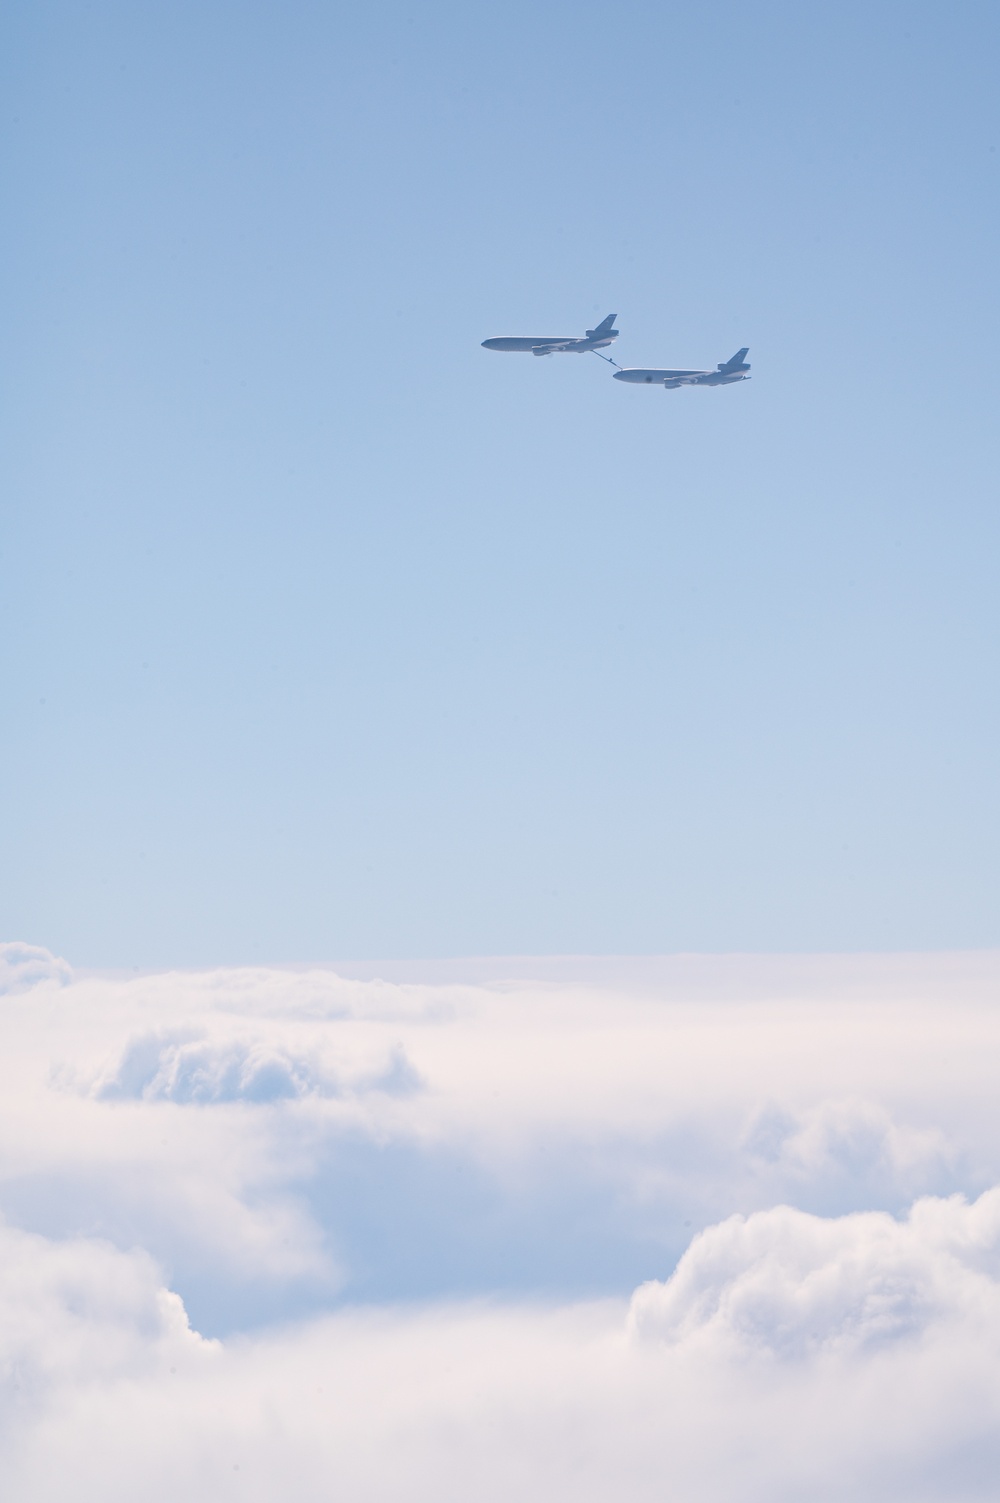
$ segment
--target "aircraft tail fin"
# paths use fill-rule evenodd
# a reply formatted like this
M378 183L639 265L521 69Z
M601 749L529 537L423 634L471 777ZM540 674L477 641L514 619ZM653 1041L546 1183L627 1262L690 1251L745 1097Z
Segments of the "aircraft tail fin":
M607 316L596 328L586 330L587 338L601 337L606 336L612 332L617 315L613 313Z
M732 357L726 362L719 364L718 369L723 372L733 372L743 368L746 355L748 354L749 347L743 347Z

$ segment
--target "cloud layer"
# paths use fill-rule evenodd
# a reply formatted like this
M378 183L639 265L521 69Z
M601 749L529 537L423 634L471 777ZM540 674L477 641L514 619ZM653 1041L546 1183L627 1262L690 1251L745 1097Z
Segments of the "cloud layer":
M826 1497L986 1499L1000 1460L1000 1155L998 959L883 963L797 962L717 961L565 979L358 980L321 970L239 970L124 978L80 977L36 947L0 947L5 1047L0 1065L0 1483L13 1500L271 1498L290 1489L301 1498L601 1497L624 1488L636 1498Z

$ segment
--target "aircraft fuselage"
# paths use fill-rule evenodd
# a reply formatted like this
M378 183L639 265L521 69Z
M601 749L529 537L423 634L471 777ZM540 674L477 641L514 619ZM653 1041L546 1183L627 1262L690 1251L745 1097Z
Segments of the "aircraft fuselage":
M482 347L494 351L531 353L537 357L556 353L585 353L603 348L611 344L618 336L618 331L612 327L616 314L607 316L595 329L587 330L584 336L559 337L555 336L510 336L491 338L482 342Z
M610 345L617 336L616 331L609 336L599 339L544 337L533 338L527 337L499 337L483 341L482 347L490 350L506 352L528 352L538 355L543 355L561 352L583 353Z
M614 379L635 384L655 384L672 390L685 385L704 386L716 386L749 379L746 373L751 369L745 359L748 349L743 348L727 362L720 363L715 370L694 370L674 368L626 368L615 371Z
M634 383L663 385L669 387L689 385L715 386L750 379L742 373L722 373L718 371L689 371L683 370L627 368L615 372L614 379Z

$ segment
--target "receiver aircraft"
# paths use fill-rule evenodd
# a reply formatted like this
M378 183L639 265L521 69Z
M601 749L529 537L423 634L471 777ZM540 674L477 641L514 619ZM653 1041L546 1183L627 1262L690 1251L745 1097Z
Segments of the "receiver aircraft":
M610 314L596 328L586 331L585 337L498 337L483 341L483 347L490 350L506 352L530 352L536 356L544 356L559 352L583 353L598 350L611 344L618 336L619 331L613 328L617 314Z
M744 361L750 347L743 347L726 363L720 363L714 371L696 370L623 368L614 372L614 379L631 383L658 384L667 389L674 389L684 385L703 386L716 386L749 379L746 373L751 367Z

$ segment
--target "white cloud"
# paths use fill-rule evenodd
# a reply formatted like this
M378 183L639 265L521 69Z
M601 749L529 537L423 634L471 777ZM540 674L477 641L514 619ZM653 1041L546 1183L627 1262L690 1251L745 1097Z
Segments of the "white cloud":
M146 1259L79 1242L60 1248L15 1244L15 1272L3 1291L0 1326L19 1325L2 1350L32 1375L28 1397L8 1392L3 1495L17 1503L52 1503L68 1495L110 1503L266 1499L289 1492L306 1503L346 1495L387 1503L403 1494L419 1503L569 1497L591 1503L625 1489L638 1503L693 1494L708 1501L842 1495L845 1486L860 1503L903 1503L914 1498L987 1499L1000 1458L1000 1287L997 1273L999 1191L976 1202L926 1200L901 1224L878 1214L826 1219L783 1209L715 1226L698 1239L670 1282L637 1290L629 1319L621 1301L554 1307L477 1305L350 1311L215 1346L198 1342Z
M68 1384L120 1381L123 1377L145 1373L159 1364L181 1360L213 1347L191 1329L180 1297L163 1286L162 1277L153 1260L143 1251L122 1252L90 1238L54 1241L10 1227L0 1226L0 1403L7 1418L13 1407L35 1400L41 1402Z
M749 1161L761 1181L808 1194L822 1186L828 1193L854 1195L864 1186L870 1200L877 1202L891 1196L894 1188L907 1197L927 1183L944 1183L960 1174L956 1147L939 1128L898 1123L881 1103L847 1098L828 1100L797 1114L775 1106L765 1107L753 1120L742 1142Z
M681 963L660 978L581 980L396 983L345 979L323 968L75 978L45 951L5 948L0 1084L0 1491L15 1502L268 1498L468 1499L629 1497L773 1500L851 1495L860 1500L987 1499L1000 1456L1000 1130L997 957L958 968L908 959L845 971L821 958L788 972L748 960L743 996L738 961Z
M602 988L577 981L406 984L342 978L328 969L224 971L65 980L69 968L31 953L40 975L1 1001L5 1046L0 1058L0 1211L29 1228L60 1236L100 1234L121 1247L144 1246L164 1264L206 1330L292 1312L322 1291L381 1298L492 1289L624 1292L640 1278L668 1271L699 1226L784 1202L826 1214L868 1207L898 1212L920 1193L978 1192L1000 1179L1000 1051L988 956L956 991L955 967L923 972L909 959L844 976L821 958L787 976L776 961L771 980L760 957L746 963L747 997L739 997L739 962L686 960L658 984L646 968L635 985L604 972Z
M967 1320L990 1331L994 1344L1000 1333L1000 1189L992 1189L971 1206L960 1197L920 1200L902 1223L883 1213L864 1213L828 1220L785 1206L745 1217L734 1216L698 1235L667 1282L646 1282L631 1299L631 1327L639 1336L673 1342L700 1340L723 1343L727 1348L797 1357L820 1350L851 1351L919 1338L941 1323Z
M308 1096L335 1097L374 1091L401 1096L420 1089L420 1079L401 1046L390 1047L381 1061L374 1062L367 1073L347 1070L341 1073L317 1052L296 1051L259 1038L239 1038L221 1041L153 1031L130 1039L120 1057L96 1080L91 1093L99 1100L169 1101L179 1104L264 1103L301 1099Z
M45 982L66 985L72 978L71 969L65 961L53 955L44 948L23 943L0 943L0 996L34 987Z

